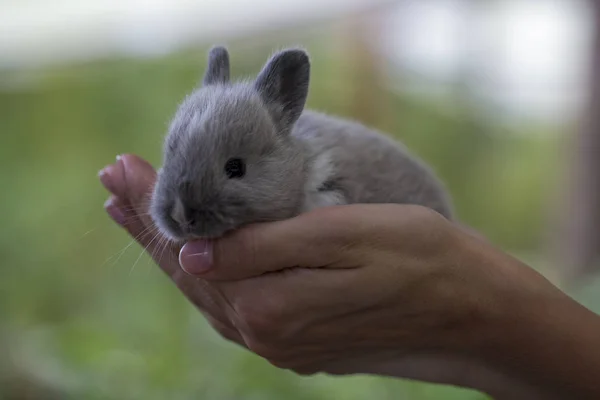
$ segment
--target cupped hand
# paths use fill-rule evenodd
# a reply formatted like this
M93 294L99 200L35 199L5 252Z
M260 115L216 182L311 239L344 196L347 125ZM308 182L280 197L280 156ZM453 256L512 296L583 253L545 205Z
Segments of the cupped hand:
M197 241L186 244L180 254L181 267L190 274L211 281L229 301L228 316L250 349L275 365L302 374L377 374L475 388L502 396L505 389L507 398L536 398L537 393L486 362L480 351L488 345L490 326L496 327L494 315L505 311L493 309L495 305L509 302L502 299L506 292L520 288L528 291L528 284L514 284L516 270L499 261L497 270L487 268L493 258L481 239L455 226L435 212L423 207L402 205L350 205L320 209L286 221L248 226L219 240L208 242ZM518 278L527 280L527 273Z
M518 384L489 365L479 355L479 349L485 347L494 315L504 311L493 309L507 293L531 290L526 281L540 279L532 270L524 272L502 254L429 209L407 205L352 205L319 209L285 221L250 225L212 242L189 242L183 248L171 247L165 256L151 241L155 228L147 213L147 204L156 175L149 164L135 156L126 155L101 172L101 179L113 195L106 205L107 212L147 249L160 266L221 334L258 354L276 366L304 374L378 374L471 387L501 395L504 387L510 387L512 399ZM521 385L524 398L536 398Z

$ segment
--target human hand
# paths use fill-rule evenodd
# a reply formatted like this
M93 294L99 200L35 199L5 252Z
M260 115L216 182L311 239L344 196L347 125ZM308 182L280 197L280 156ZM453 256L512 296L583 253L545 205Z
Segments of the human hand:
M553 290L536 281L542 277L530 269L523 271L500 253L491 252L481 239L454 225L433 211L417 206L389 205L353 205L317 210L290 220L250 226L216 241L187 243L179 256L184 269L217 285L232 309L229 315L249 348L275 365L302 374L325 372L331 374L377 374L475 388L502 398L548 398L537 390L490 365L480 351L490 344L490 327L499 327L495 317L506 310L493 308L500 304L510 304L503 297L507 294L520 299L519 288L524 292Z
M180 249L172 246L167 255L161 255L152 235L143 233L155 229L147 213L147 202L156 176L152 167L135 156L127 155L106 170L101 179L114 195L106 206L108 213L145 247L180 289L203 313L221 334L263 357L276 366L305 374L324 372L334 374L379 374L470 387L508 398L537 398L538 392L499 370L482 355L482 349L489 345L499 325L495 319L531 293L554 293L541 277L429 210L416 206L386 205L358 205L321 209L286 221L248 226L219 240L208 243L192 242Z

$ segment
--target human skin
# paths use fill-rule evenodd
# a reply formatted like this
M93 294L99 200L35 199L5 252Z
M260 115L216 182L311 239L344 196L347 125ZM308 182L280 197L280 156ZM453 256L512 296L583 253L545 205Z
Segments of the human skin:
M101 172L100 179L112 194L105 207L111 217L145 247L159 265L222 336L267 359L272 365L304 374L328 373L337 375L374 374L473 388L499 399L525 399L600 398L600 318L561 292L540 274L471 233L423 207L406 205L355 205L323 208L288 220L247 226L218 240L163 248L164 241L154 239L155 228L146 210L156 173L148 163L134 155L124 155Z

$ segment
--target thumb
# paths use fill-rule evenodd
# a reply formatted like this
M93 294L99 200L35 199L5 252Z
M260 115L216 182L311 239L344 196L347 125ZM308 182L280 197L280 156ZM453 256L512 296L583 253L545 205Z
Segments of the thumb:
M200 276L208 280L239 280L296 267L313 268L336 268L355 249L357 229L350 227L359 221L355 218L349 218L347 205L316 210L287 220L249 225L215 240L201 240L189 242L183 246L179 256L180 265L188 274ZM346 262L343 267L349 267Z

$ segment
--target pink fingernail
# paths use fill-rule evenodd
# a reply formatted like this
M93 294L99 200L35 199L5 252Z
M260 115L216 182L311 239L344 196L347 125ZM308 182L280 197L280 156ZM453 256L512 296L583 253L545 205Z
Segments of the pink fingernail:
M105 188L109 191L114 194L115 192L115 188L112 179L113 179L112 175L113 169L112 165L107 167L99 171L98 176L101 182Z
M200 241L189 242L184 245L179 254L179 261L180 265L184 271L191 275L199 275L207 272L213 267L212 250L212 245L209 241L199 240Z
M121 225L125 225L126 219L124 214L118 207L114 205L112 199L109 199L105 202L104 207L106 211L117 224Z

